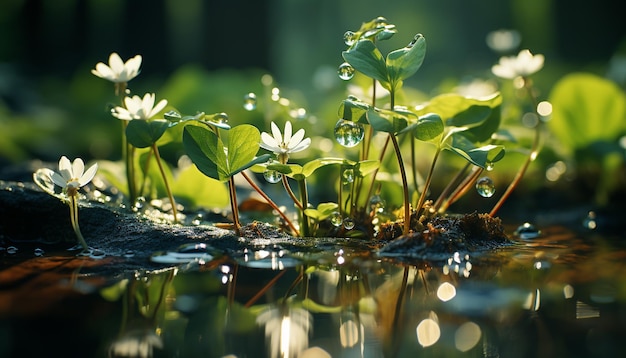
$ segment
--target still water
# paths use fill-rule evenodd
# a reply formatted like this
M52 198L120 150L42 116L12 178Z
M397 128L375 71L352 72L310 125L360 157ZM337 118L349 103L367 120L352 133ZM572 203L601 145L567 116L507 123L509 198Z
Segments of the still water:
M428 261L381 257L361 246L342 244L324 252L288 252L279 247L258 245L235 258L205 254L178 256L179 263L161 269L109 277L93 274L89 268L107 264L107 259L77 258L70 253L32 252L11 264L15 254L3 247L0 277L0 357L409 357L616 357L626 351L626 247L623 238L597 234L594 230L574 232L561 226L541 228L541 235L511 235L513 244L490 252L455 252L444 260Z

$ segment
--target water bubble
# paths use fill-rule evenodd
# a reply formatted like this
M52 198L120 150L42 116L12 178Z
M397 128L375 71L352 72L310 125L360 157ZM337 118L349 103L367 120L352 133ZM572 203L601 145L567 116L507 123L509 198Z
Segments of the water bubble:
M173 110L167 111L169 112L164 113L164 118L171 121L177 121L181 119L182 117L182 115L178 112Z
M379 28L384 27L388 25L388 20L384 17L380 16L375 19L376 27Z
M132 250L127 250L123 253L123 257L127 258L131 258L135 256L135 252Z
M363 125L359 123L353 122L348 120L340 119L336 124L334 130L335 137L338 143L345 147L353 147L359 144L363 140L365 132Z
M533 224L526 222L518 227L515 231L514 234L520 238L521 239L532 239L538 237L541 233Z
M340 227L343 225L343 221L342 216L339 212L335 211L330 216L330 221L332 225L336 227Z
M274 184L280 182L282 178L282 173L279 172L275 170L266 170L263 174L263 176L267 182Z
M218 113L213 116L213 121L219 123L228 123L229 119L228 115L226 113L222 112L220 113Z
M356 42L357 36L353 31L346 31L343 36L345 44L348 46L352 46Z
M583 221L583 226L587 229L591 230L595 230L597 227L596 213L594 211L590 211L587 215L585 219Z
M349 217L343 220L343 227L347 230L352 230L355 226L356 225L355 220Z
M145 207L146 203L146 198L144 197L138 197L135 202L133 206L133 211L137 211L142 209Z
M420 38L423 38L423 35L421 34L416 34L414 38L407 46L407 48L410 48L414 46Z
M381 213L384 211L385 203L384 199L383 199L378 195L374 195L370 198L369 203L369 205L372 212L377 213Z
M34 255L37 257L42 257L44 254L45 253L43 249L39 248L36 248L34 251Z
M479 194L483 197L487 198L492 197L495 192L495 186L491 178L487 177L481 177L476 183L476 189Z
M494 168L495 164L492 162L490 161L486 163L485 168L488 171L492 171Z
M18 248L14 246L9 246L6 248L6 252L9 254L16 254L18 252Z
M349 63L345 62L340 65L338 69L339 78L346 81L351 79L354 75L355 74L355 70Z
M244 96L244 102L243 106L247 111L251 111L255 109L256 109L257 101L257 97L255 93L250 92Z
M344 183L350 183L354 182L355 177L354 176L354 170L352 169L345 169L343 172L342 176L343 176Z

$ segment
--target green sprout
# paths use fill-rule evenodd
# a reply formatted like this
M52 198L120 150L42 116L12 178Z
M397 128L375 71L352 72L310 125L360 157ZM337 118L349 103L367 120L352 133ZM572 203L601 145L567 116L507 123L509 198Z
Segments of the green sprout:
M89 248L80 230L78 218L78 190L90 182L94 177L98 168L97 163L94 164L85 171L84 161L80 158L76 158L72 163L66 156L62 156L59 162L59 172L55 172L47 168L43 168L36 171L33 176L34 182L46 192L56 197L60 197L64 201L68 203L70 210L70 220L78 241L83 249L83 253L89 253ZM62 189L62 196L60 196L53 190L55 185Z

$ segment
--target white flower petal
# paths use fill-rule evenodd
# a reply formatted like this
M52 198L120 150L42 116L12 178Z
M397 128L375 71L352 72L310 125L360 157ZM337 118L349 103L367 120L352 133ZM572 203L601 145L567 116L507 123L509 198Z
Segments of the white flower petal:
M309 147L311 143L311 139L309 138L305 138L307 139L302 140L298 145L288 151L292 153L298 152L304 150Z
M72 165L70 161L66 156L62 156L60 159L59 164L59 174L67 181L71 179L73 175L72 169Z
M72 166L72 179L80 178L83 175L84 171L84 163L82 159L80 158L76 158L73 163Z
M50 179L54 182L53 183L59 186L60 187L65 188L67 184L67 180L57 173L55 172L54 172L50 175Z
M167 104L168 103L167 100L163 99L161 100L160 100L154 108L153 108L148 117L151 118L163 110Z
M261 147L268 150L273 152L277 149L279 148L279 144L275 139L267 133L263 132L262 134L261 132L261 138L262 142L260 144Z
M287 144L287 148L291 149L291 148L295 147L301 142L304 137L305 133L304 129L300 129L294 134L290 141L285 144Z
M133 117L130 112L126 109L118 106L113 109L112 114L115 117L121 120L131 120L134 118Z
M290 121L287 121L285 124L285 128L284 130L282 143L288 144L290 142L292 135L292 127Z
M92 73L97 76L108 80L112 80L115 78L115 74L110 68L110 67L105 64L101 62L100 62L96 64L95 70L92 70Z
M279 128L278 127L274 122L271 122L271 128L273 136L275 140L279 145L283 142L282 135Z
M80 188L81 187L85 185L91 181L94 177L98 169L97 162L90 167L87 170L79 179Z
M124 63L120 57L117 53L114 52L110 54L109 59L109 66L112 70L114 73L119 74L124 70Z

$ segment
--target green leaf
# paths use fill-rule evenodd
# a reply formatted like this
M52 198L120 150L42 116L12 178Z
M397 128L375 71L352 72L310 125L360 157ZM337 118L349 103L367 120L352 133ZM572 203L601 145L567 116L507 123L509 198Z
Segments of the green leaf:
M501 104L502 100L500 93L495 93L491 96L479 99L465 97L459 94L449 93L436 96L429 102L417 109L416 112L419 115L423 115L429 113L436 113L445 121L453 117L459 113L466 110L472 105L487 106L493 108Z
M131 120L126 127L126 136L128 140L134 147L141 148L145 148L151 146L162 136L171 124L166 120L154 120L150 121L142 120Z
M320 203L316 209L306 209L305 214L310 218L319 222L327 218L338 209L338 204L330 202L328 203Z
M348 98L341 103L339 110L339 118L355 122L359 122L367 124L367 120L366 116L368 109L371 107L366 103Z
M377 160L364 160L359 162L353 167L356 171L356 175L360 177L364 177L369 174L373 172L380 167L380 162Z
M261 137L259 131L256 127L246 124L233 127L229 132L228 145L228 153L227 172L230 177L248 168L257 163L269 160L269 154L256 158L255 157L259 149Z
M342 53L343 58L356 70L367 76L377 80L384 85L389 83L386 65L383 56L374 43L368 40L359 40L355 45Z
M226 186L222 182L202 174L195 166L189 166L178 173L175 179L172 183L172 192L176 198L186 201L190 205L195 207L214 208L221 208L226 207L229 203L229 192Z
M571 154L577 149L585 148L590 144L597 141L614 141L626 131L626 95L617 85L610 81L594 75L585 73L577 73L564 76L553 88L549 98L553 108L552 116L548 124L551 131L559 141L562 149Z
M399 84L399 82L413 75L421 66L425 57L426 51L426 40L421 34L417 34L411 42L410 44L403 48L390 52L387 56L386 61L386 65L389 81L393 84Z
M407 127L408 119L406 112L393 111L382 109L370 109L367 114L367 118L369 123L375 130L390 133L399 133Z
M473 164L485 168L489 164L495 163L503 158L505 154L504 146L498 145L487 145L480 147L475 147L473 143L460 133L452 135L452 144L447 144L443 147L461 156Z
M444 129L444 125L442 120L440 116L433 113L432 113L422 116L418 119L417 123L411 126L413 130L413 134L416 139L423 141L429 141L434 139L438 137L443 133Z
M316 170L324 166L336 164L340 164L344 165L346 164L351 166L355 163L345 159L339 158L320 158L309 162L304 165L302 173L305 177L309 177Z
M487 106L479 105L470 105L468 108L456 114L451 118L446 121L446 125L460 127L467 127L469 128L477 126L481 124L488 118L491 113L491 108Z
M189 125L184 127L183 138L183 145L187 154L199 170L207 176L220 181L227 181L229 177L227 169L227 161L223 143L214 132L202 127Z

